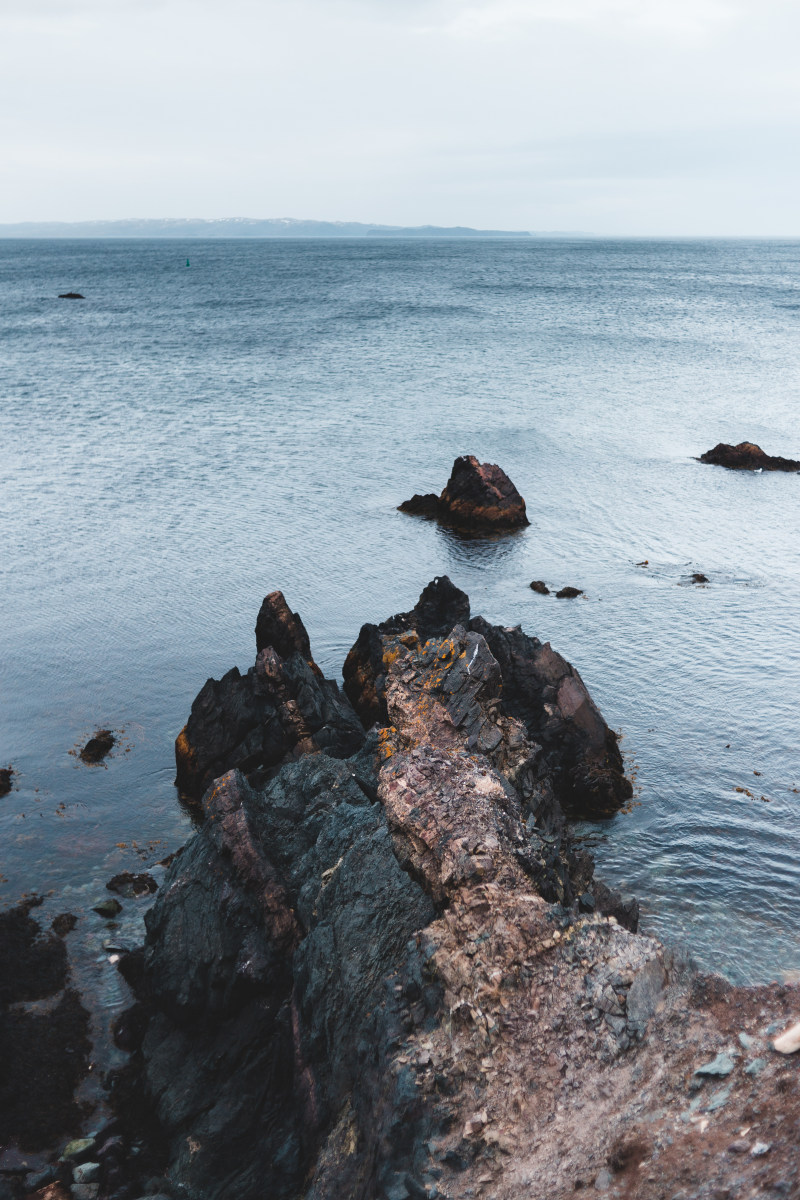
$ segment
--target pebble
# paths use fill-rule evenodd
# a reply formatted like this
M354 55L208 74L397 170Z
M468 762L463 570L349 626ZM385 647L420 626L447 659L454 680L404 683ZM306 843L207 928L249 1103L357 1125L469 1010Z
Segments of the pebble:
M753 1145L751 1152L751 1157L761 1157L767 1154L771 1148L771 1143L767 1143L758 1141Z
M799 1022L787 1030L773 1041L773 1048L778 1052L782 1054L790 1054L794 1053L800 1049L800 1022Z
M76 1166L73 1171L73 1182L77 1184L89 1184L99 1181L101 1170L101 1166L99 1162L85 1162Z
M750 1149L749 1143L745 1139L741 1138L736 1140L728 1147L728 1151L732 1153L743 1154L748 1153Z
M78 1161L83 1158L84 1160L95 1149L96 1143L94 1138L81 1138L70 1141L65 1147L61 1154L60 1161Z
M102 917L110 920L122 911L122 906L119 901L113 898L103 899L93 906L93 911Z
M732 1084L726 1087L719 1089L711 1095L703 1110L705 1112L714 1112L721 1108L726 1104L730 1097L732 1089Z
M699 1077L718 1077L723 1078L729 1075L734 1069L734 1062L726 1053L719 1053L713 1061L695 1070L694 1076Z
M761 1071L767 1065L767 1061L763 1058L756 1058L745 1067L745 1073L749 1076L757 1076Z
M613 1178L611 1171L604 1168L597 1175L594 1182L594 1188L598 1191L607 1191L611 1185Z
M744 1050L748 1050L754 1045L754 1038L745 1032L740 1032L738 1035L738 1041Z

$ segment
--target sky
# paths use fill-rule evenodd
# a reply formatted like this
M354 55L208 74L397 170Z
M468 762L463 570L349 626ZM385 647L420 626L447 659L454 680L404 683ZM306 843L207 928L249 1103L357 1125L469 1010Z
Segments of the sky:
M539 230L575 230L622 236L799 236L800 227L800 6L795 0L0 0L0 222L138 217L284 217Z

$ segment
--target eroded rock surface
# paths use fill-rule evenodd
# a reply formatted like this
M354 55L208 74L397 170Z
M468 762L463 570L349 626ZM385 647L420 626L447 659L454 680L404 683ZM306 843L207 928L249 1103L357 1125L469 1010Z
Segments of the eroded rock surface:
M711 450L701 455L700 461L708 464L724 466L730 469L800 472L800 461L768 455L756 444L749 442L743 442L736 445L720 443Z
M525 502L505 472L497 464L479 463L475 456L465 455L455 460L449 481L438 498L435 494L416 495L398 506L400 511L438 519L463 530L479 532L492 529L505 530L523 527L529 524Z
M798 989L734 991L719 980L700 978L652 939L623 928L607 904L625 905L592 879L592 862L570 846L558 797L563 793L602 795L621 771L608 765L605 728L576 672L552 650L521 633L470 619L467 598L444 579L427 588L417 608L369 631L351 678L385 716L357 754L343 760L318 752L287 763L260 789L234 769L217 778L203 798L203 826L173 862L148 921L147 947L125 970L139 994L138 1088L161 1128L164 1171L190 1200L410 1200L485 1196L501 1200L560 1200L585 1187L642 1200L727 1194L797 1194L798 1166L791 1123L800 1113L784 1058L769 1051L769 1020L786 1022L800 1004ZM720 1089L695 1072L721 1052L734 1064Z
M197 801L212 780L235 767L257 781L282 762L301 754L323 751L335 757L345 757L357 751L364 739L363 727L336 683L325 679L312 657L308 636L300 617L291 613L281 592L277 591L264 598L256 628L257 655L255 664L244 676L235 667L219 680L209 679L193 701L190 718L176 740L177 787L185 797Z

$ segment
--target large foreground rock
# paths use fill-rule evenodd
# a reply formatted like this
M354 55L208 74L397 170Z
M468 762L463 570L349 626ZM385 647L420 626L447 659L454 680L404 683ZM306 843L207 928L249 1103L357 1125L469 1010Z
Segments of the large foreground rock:
M531 737L527 723L543 722L539 689L544 678L563 732L587 703L571 669L531 650L517 632L468 621L464 594L442 579L427 588L415 613L399 615L385 648L379 698L387 716L356 756L340 760L319 752L287 763L259 790L235 769L218 778L203 797L204 823L174 862L150 914L145 952L125 969L140 997L139 1104L154 1114L168 1178L190 1200L464 1200L484 1194L500 1200L564 1200L583 1188L650 1200L676 1196L797 1195L798 1165L793 1131L800 1114L792 1075L767 1060L770 1021L787 1022L800 994L791 988L736 993L721 981L698 978L656 942L601 914L604 889L591 879L591 866L553 826L557 809L547 754L559 755L556 725L549 751ZM721 1089L703 1082L696 1069L724 1050L732 1065ZM412 623L433 630L457 610L463 619L422 641ZM746 1136L743 1154L728 1149Z
M354 753L364 741L364 731L350 704L334 681L326 680L312 657L308 635L299 616L291 613L281 592L277 591L265 597L256 626L257 659L244 676L235 667L219 680L209 679L194 700L189 719L176 740L177 787L186 798L197 801L214 778L235 767L255 780L263 780L277 765L301 754L322 751L341 758Z
M455 459L449 481L439 497L434 494L417 495L399 505L399 510L415 515L434 517L445 523L466 531L508 530L529 525L525 502L505 472L495 464L481 464L472 454Z
M744 442L734 445L721 443L700 456L700 462L723 466L731 469L800 472L800 461L768 455L755 443Z

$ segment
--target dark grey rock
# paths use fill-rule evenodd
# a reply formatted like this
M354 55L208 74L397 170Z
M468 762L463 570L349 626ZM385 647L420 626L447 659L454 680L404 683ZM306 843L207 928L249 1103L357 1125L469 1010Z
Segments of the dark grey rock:
M717 1077L721 1078L726 1077L732 1073L735 1066L734 1062L726 1053L722 1052L717 1055L712 1061L703 1065L695 1070L694 1077Z

